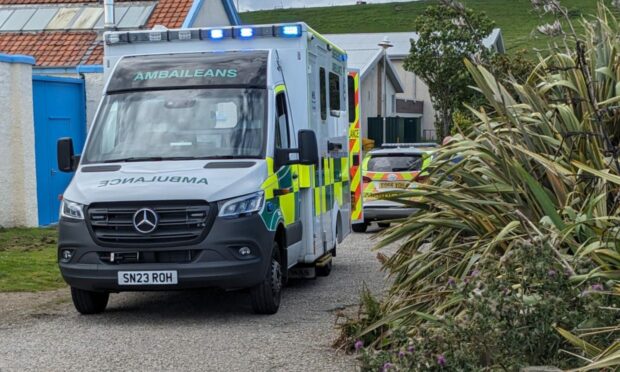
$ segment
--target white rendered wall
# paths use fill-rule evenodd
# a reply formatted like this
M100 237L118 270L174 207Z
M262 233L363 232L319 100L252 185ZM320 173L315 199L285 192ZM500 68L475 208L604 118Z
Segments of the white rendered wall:
M421 120L422 130L435 130L434 124L435 118L435 111L433 107L428 87L417 75L404 69L404 60L400 59L396 60L392 59L394 65L403 85L404 93L397 94L397 98L402 99L414 100L423 102L423 114Z
M85 83L86 105L86 116L87 132L91 126L99 104L101 99L102 99L104 82L103 79L103 73L85 73L84 76Z
M26 226L30 227L38 226L37 192L33 109L32 92L32 68L30 64L0 62L0 160L0 215L0 226L5 227Z
M201 8L199 11L193 24L193 27L204 27L225 26L229 26L231 25L227 14L221 0L204 0Z

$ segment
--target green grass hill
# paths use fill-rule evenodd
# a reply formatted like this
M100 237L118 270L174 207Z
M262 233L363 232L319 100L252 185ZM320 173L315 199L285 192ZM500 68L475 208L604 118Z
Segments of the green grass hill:
M416 17L421 14L426 7L437 2L437 0L422 0L410 2L314 8L294 9L284 9L241 13L241 17L244 23L249 24L274 23L300 21L304 21L321 33L406 32L414 31L413 22ZM507 50L517 50L527 48L545 48L548 44L549 38L537 35L533 31L536 26L550 20L552 17L546 16L541 19L537 13L533 12L530 0L464 0L465 5L477 11L484 12L502 29ZM595 13L596 9L596 0L561 0L562 4L568 9L575 25L579 24L580 17ZM608 5L612 0L604 0Z

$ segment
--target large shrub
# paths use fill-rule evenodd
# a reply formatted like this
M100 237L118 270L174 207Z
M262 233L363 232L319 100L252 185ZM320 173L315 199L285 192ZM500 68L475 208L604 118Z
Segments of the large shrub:
M478 121L436 153L431 168L431 181L401 195L395 199L418 206L420 211L387 233L381 244L401 241L400 249L384 264L393 281L388 295L380 304L380 316L359 326L360 332L344 334L349 343L372 334L372 340L365 339L364 360L367 368L392 362L404 369L450 368L459 369L511 369L533 364L553 364L564 367L591 364L591 369L620 364L620 344L617 340L620 320L620 194L619 143L620 95L620 29L614 16L601 4L598 16L585 22L585 33L563 47L552 49L549 56L540 60L525 82L498 79L484 67L465 62L486 104L482 109L469 108ZM417 355L393 359L413 344ZM355 320L345 323L350 331Z

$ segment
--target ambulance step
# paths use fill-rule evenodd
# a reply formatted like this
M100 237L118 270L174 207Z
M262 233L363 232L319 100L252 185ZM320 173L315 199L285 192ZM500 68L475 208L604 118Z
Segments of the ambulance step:
M316 270L316 274L317 276L326 277L330 275L332 268L333 257L331 253L330 254L329 252L319 258L315 263Z
M322 256L316 261L315 266L318 267L324 267L330 264L332 260L333 257L331 253L326 253L326 254Z

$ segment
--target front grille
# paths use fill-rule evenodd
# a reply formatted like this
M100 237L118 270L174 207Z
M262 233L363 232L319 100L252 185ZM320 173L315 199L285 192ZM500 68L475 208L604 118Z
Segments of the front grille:
M127 247L155 247L188 245L197 243L204 239L214 220L217 210L204 201L158 201L131 203L126 202L106 203L96 203L89 206L87 210L87 220L90 231L97 243L104 246ZM133 223L133 217L137 211L143 208L153 209L159 218L156 229L152 233L144 234L136 230Z
M185 249L187 250L176 250L170 251L166 250L158 251L128 251L126 250L114 252L98 252L99 258L103 263L117 265L127 264L162 263L173 263L177 264L193 262L199 255L202 250Z

